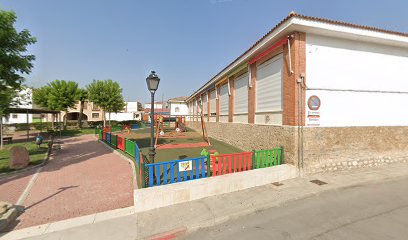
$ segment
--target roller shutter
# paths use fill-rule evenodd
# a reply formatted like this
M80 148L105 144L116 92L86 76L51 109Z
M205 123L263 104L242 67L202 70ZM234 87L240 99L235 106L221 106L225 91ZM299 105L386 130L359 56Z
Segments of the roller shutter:
M203 115L207 115L208 113L208 101L207 97L208 99L207 95L208 97L207 92L204 96L203 94L202 101L202 105Z
M229 101L228 88L228 84L224 84L224 85L220 87L220 93L219 97L220 105L220 115L228 115L228 105Z
M215 91L211 91L210 94L210 111L211 115L215 115L216 113L216 91L214 90Z
M283 65L282 54L280 54L263 63L257 67L256 100L256 112L261 112L282 111L282 67Z
M248 74L246 73L235 79L234 84L234 114L243 114L248 113Z

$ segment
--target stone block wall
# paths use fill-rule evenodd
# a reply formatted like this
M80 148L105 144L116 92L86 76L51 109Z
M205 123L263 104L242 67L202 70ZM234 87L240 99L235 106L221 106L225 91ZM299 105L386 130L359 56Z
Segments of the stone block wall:
M303 159L298 157L298 135L298 128L289 126L277 126L249 124L207 122L206 126L209 136L225 142L237 147L245 151L249 151L255 149L266 149L279 146L283 146L284 150L284 161L300 167L305 174L318 172L333 171L361 167L371 167L394 162L408 162L408 127L335 127L319 128L303 127L303 142ZM187 122L187 126L201 132L201 122Z
M304 128L304 147L303 170L307 173L326 171L333 171L359 167L370 167L395 162L407 162L408 158L408 127L328 127L326 128Z
M268 149L282 146L284 149L284 159L285 163L296 164L297 156L296 128L288 126L275 126L248 124L234 123L206 122L206 128L209 136L237 147L245 151L250 151L256 149ZM201 122L187 122L187 126L201 133Z

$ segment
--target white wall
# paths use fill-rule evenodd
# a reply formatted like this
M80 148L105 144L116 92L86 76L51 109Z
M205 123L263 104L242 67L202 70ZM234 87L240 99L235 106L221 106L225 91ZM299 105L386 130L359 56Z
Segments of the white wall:
M129 112L125 113L110 113L110 119L109 117L109 113L107 113L105 114L106 118L106 120L120 121L137 120L141 120L142 112L137 112L139 113L133 112ZM140 117L135 117L135 114L138 114L139 116Z
M12 107L15 108L29 108L29 109L33 108L32 101L32 89L28 88L22 90L17 94L19 95L16 99L19 103L19 105L15 106ZM9 118L3 118L3 123L7 124L26 123L27 123L27 118L26 114L10 114ZM32 124L32 114L28 114L28 122ZM13 118L16 116L18 118Z
M127 112L137 112L139 111L138 106L138 102L126 102L127 106Z
M173 115L189 115L189 109L186 103L170 103L170 114ZM176 113L176 108L179 108L179 111L177 112Z
M408 49L396 47L326 37L310 34L306 34L306 82L308 88L322 90L307 90L305 103L306 113L308 113L307 100L311 95L317 95L321 101L321 106L318 112L320 116L319 120L312 122L322 126L408 126ZM312 123L306 115L306 125Z

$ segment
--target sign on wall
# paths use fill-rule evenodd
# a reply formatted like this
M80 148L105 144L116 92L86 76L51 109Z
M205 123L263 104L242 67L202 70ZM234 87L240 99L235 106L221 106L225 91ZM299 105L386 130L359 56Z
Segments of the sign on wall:
M320 107L321 102L319 97L315 95L314 95L310 97L309 97L308 101L308 105L309 109L315 111L319 109Z
M179 162L178 165L179 163L178 170L179 168L179 172L187 171L191 171L192 169L192 162L191 160L189 161Z
M318 96L314 95L310 97L309 96L308 102L307 102L309 110L307 115L308 121L307 127L308 126L320 126L320 111L318 111L320 107L321 103L320 99Z

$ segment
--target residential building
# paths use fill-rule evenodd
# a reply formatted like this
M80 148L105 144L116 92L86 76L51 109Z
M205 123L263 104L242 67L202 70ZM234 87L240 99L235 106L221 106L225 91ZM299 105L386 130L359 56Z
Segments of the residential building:
M294 163L306 171L318 171L326 169L337 169L362 165L379 158L394 159L401 162L408 151L408 138L400 139L408 134L408 84L404 77L408 74L408 34L365 26L302 15L292 12L252 46L186 99L191 114L198 115L203 112L209 134L244 149L264 148L284 146L286 162ZM198 117L188 124L199 129Z
M168 104L170 109L170 115L173 116L185 116L189 114L189 110L186 101L187 97L179 97L175 98L172 98L168 100Z
M141 120L142 106L140 102L126 102L126 104L123 111L118 113L106 113L106 120L120 121L135 120ZM103 112L101 108L96 104L92 102L85 101L84 105L83 114L82 120L87 121L103 121ZM77 121L79 117L80 111L80 101L74 106L76 107L68 109L67 120L70 121ZM62 117L64 117L66 113L62 113Z

